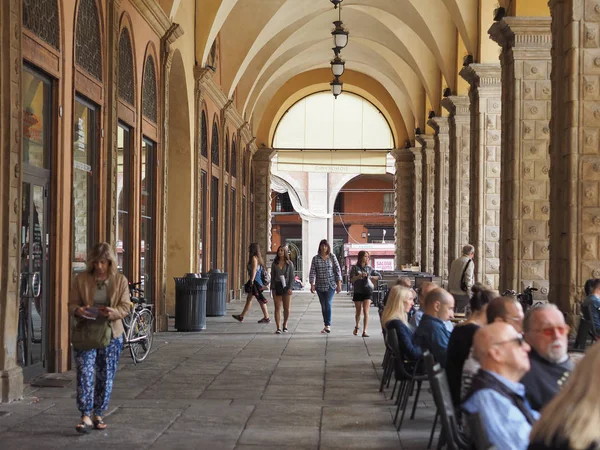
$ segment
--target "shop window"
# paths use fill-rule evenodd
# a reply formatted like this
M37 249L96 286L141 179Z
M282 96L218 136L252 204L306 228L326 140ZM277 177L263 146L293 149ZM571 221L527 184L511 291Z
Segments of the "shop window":
M23 111L23 147L22 160L24 164L43 169L49 169L50 161L50 154L49 150L50 146L49 137L51 125L51 120L48 120L50 112L51 102L51 85L49 80L26 68L24 68L22 81L24 110Z
M236 206L237 202L236 195L236 191L233 187L231 190L231 228L230 232L231 238L230 253L231 251L231 266L229 270L230 274L229 279L233 280L234 269L236 262L235 256L236 256L235 249L236 251ZM230 230L226 229L226 233Z
M135 102L134 71L133 56L131 41L129 31L124 27L119 40L119 54L118 77L118 91L119 97L129 104L133 106Z
M383 196L383 213L386 214L394 214L395 208L395 195L392 191L392 193L384 193Z
M224 188L225 198L224 230L223 237L223 248L228 250L229 246L229 235L228 231L229 227L229 188L228 184L225 184L225 190ZM226 271L228 270L228 256L229 256L227 251L224 252L223 270Z
M207 207L207 172L203 170L201 172L201 211L202 215L200 223L200 234L201 238L200 247L200 253L199 257L200 261L200 272L202 272L207 268L206 259L206 254L203 249L204 246L207 241L206 236L206 229Z
M219 234L218 230L219 204L219 179L215 177L212 177L211 190L211 268L217 268L218 250L218 240Z
M154 262L155 255L153 245L155 241L154 238L155 225L154 220L154 198L155 180L154 169L156 162L155 156L156 150L156 143L144 137L142 141L141 158L141 200L140 247L140 270L142 287L145 291L145 296L152 301L151 285L151 277L154 272L155 266Z
M237 178L237 149L236 140L232 141L231 154L231 175L235 178Z
M276 196L276 212L295 212L289 195L286 191L285 193L278 193Z
M220 162L219 157L219 134L218 129L217 122L216 119L213 123L211 139L211 159L213 164L219 167Z
M76 45L76 63L88 72L98 80L102 81L102 50L103 48L101 39L99 15L96 0L80 0L77 16Z
M230 170L230 164L229 145L229 139L230 138L226 137L225 142L225 169L228 174Z
M58 4L57 0L23 0L23 26L32 32L56 49L59 49L59 39L60 33Z
M157 93L155 65L153 57L149 56L146 62L144 70L143 79L142 109L143 115L155 123L157 122Z
M201 154L203 157L208 158L208 144L207 127L207 123L206 114L204 110L202 111L201 122Z
M96 151L97 147L96 122L100 113L96 106L77 96L75 103L73 131L73 182L72 191L73 195L72 212L72 267L75 272L85 271L87 254L89 250L95 243L95 219L97 212L96 198L97 194L95 188L97 184L96 174L97 170Z
M247 182L248 162L248 157L247 152L244 152L243 161L242 173L243 185L246 186L247 186Z
M130 129L123 124L119 124L117 130L117 216L116 239L116 247L118 263L118 269L128 277L131 277L130 264L131 259L130 222L130 199L131 179L130 175L131 149L131 136Z

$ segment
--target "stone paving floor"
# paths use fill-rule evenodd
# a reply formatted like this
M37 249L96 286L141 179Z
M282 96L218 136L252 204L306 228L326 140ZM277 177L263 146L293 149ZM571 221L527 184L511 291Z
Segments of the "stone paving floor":
M332 333L327 335L320 334L322 322L318 298L307 292L294 294L288 334L274 335L275 324L257 324L260 314L257 304L243 323L238 323L229 314L241 311L242 303L235 302L228 305L228 317L208 318L206 331L198 333L169 332L156 334L153 350L146 361L134 367L127 350L123 352L106 421L109 426L106 431L93 431L87 435L80 435L73 429L79 418L75 403L75 381L62 388L35 388L28 385L23 401L0 405L0 446L1 450L50 449L230 449L425 449L435 410L431 398L424 390L415 421L406 420L400 434L391 423L395 408L389 399L378 391L384 347L376 308L371 308L372 320L369 339L352 335L354 310L352 302L344 292L334 299ZM72 373L49 375L54 378L74 380Z

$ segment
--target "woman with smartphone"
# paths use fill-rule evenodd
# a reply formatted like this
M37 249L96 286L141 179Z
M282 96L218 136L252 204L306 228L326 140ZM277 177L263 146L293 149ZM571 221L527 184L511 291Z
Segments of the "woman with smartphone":
M87 332L79 333L72 332L72 336L77 374L77 404L82 418L75 429L81 433L87 433L90 428L102 430L106 428L102 415L108 408L114 378L123 344L123 330L122 319L130 312L130 299L127 278L117 271L117 260L113 249L108 243L99 243L89 252L86 270L75 277L69 302L69 314L75 317L77 331L87 328ZM106 336L98 338L104 329ZM105 340L107 345L97 343ZM101 330L99 335L92 330Z

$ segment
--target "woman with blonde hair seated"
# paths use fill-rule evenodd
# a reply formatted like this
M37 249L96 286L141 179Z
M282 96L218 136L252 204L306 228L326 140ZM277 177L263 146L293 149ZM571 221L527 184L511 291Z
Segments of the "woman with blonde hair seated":
M529 450L594 450L600 448L600 386L597 377L600 372L600 344L596 344L589 348L584 357L577 365L563 388L543 410L540 420L533 426L530 436Z
M387 303L381 317L382 327L389 331L395 328L399 341L400 347L406 358L410 360L417 360L422 356L422 352L421 348L413 343L413 330L408 323L407 315L414 305L415 294L413 290L399 285L393 287L390 291Z

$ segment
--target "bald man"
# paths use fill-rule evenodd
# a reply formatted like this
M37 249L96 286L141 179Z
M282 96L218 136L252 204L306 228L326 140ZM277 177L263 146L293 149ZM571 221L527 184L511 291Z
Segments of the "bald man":
M514 327L504 322L494 322L479 329L474 336L473 351L482 367L472 380L472 385L462 405L462 410L467 414L478 413L490 443L500 450L526 450L529 444L529 436L532 424L539 418L539 413L533 410L526 399L524 385L518 381L530 370L529 355L530 347Z
M448 321L453 318L454 298L452 295L442 288L435 288L426 295L422 306L424 314L414 335L414 342L422 348L430 351L441 366L445 368L446 362L446 356L448 344L451 332L446 326L444 322Z

